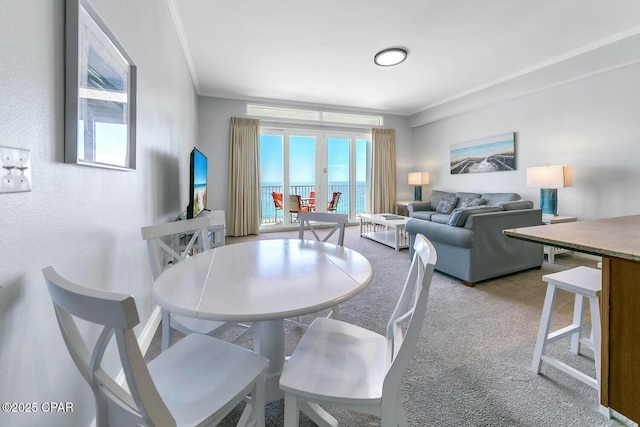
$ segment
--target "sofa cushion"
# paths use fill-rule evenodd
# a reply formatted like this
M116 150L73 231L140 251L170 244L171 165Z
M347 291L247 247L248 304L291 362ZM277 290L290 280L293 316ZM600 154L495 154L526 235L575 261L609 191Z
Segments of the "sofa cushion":
M411 218L421 219L423 220L430 221L432 217L432 215L436 213L435 211L417 211L412 213Z
M457 202L456 208L458 207L462 207L463 201L467 199L471 199L480 198L481 194L477 193L459 192L458 191L455 195L458 199L458 204Z
M515 201L509 201L499 202L497 205L508 211L513 210L529 209L533 209L533 202L526 200L519 200Z
M480 206L476 206L464 208L456 208L450 216L448 223L448 225L456 227L463 227L465 224L469 216L476 214L496 212L505 210L501 206L483 205Z
M460 205L460 208L466 208L470 207L481 206L486 204L486 200L478 197L479 198L465 198Z
M435 211L440 201L443 197L450 196L455 197L455 193L453 193L437 190L432 190L430 196L430 205L431 205L429 210L431 210Z
M452 196L446 196L441 198L437 206L436 211L438 213L447 215L451 214L456 207L458 201L458 197Z
M521 199L520 195L516 193L485 193L480 196L486 200L486 204L491 205L496 205L501 202L510 201L515 201Z
M451 214L448 214L434 213L431 218L431 222L441 224L447 225L449 221Z

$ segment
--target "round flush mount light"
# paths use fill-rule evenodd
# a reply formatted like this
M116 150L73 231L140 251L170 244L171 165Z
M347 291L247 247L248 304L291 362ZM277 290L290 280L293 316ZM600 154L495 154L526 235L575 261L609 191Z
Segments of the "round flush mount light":
M385 67L397 65L405 61L407 57L408 53L407 49L398 47L391 48L385 49L377 53L374 58L374 61L376 65Z

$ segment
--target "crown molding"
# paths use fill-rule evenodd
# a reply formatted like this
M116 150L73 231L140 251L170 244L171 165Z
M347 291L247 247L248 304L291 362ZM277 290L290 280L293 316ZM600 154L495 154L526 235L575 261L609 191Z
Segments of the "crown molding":
M409 125L413 128L488 106L504 102L605 73L640 63L640 25L630 29L549 59L506 76L430 104L419 111L409 115Z

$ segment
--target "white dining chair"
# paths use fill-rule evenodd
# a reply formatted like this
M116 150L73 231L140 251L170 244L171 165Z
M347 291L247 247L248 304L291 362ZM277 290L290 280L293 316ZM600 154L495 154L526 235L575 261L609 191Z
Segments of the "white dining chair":
M96 427L139 425L158 426L200 426L218 423L244 400L251 406L249 425L264 426L265 384L265 372L269 363L267 359L255 353L225 341L199 334L190 334L147 364L139 347L133 328L140 323L135 302L132 296L91 289L67 281L51 267L46 267L43 272L54 306L57 319L67 348L76 366L91 388L96 400ZM126 384L120 384L115 376L103 369L102 362L106 349L114 336L121 367ZM81 319L104 327L95 343L84 339L78 328L76 319Z
M190 256L194 250L210 250L210 241L208 235L208 228L211 220L207 217L201 217L192 219L178 221L142 227L141 230L143 239L146 240L153 280L155 281L163 271ZM192 318L167 311L162 308L162 327L161 350L165 351L171 344L171 329L176 329L184 334L197 333L216 337L220 336L236 325L232 323ZM235 337L236 340L248 330L248 325L240 325L245 329L242 334ZM184 241L183 245L180 240Z
M297 216L300 222L299 233L299 239L304 240L305 231L311 232L317 241L328 242L337 230L338 234L336 243L340 246L344 246L345 227L348 222L348 214L335 214L319 212L302 212Z
M387 326L386 337L355 325L333 319L319 318L315 319L303 336L284 368L280 381L280 387L285 393L285 427L298 426L300 410L304 410L317 424L337 425L337 421L319 405L339 407L380 417L382 427L408 425L400 394L401 379L416 346L425 317L429 291L437 257L433 245L422 235L418 234L414 243L415 254L402 292Z
M320 212L302 212L298 214L298 219L300 223L299 230L299 240L305 240L305 231L308 231L307 235L312 234L316 241L334 243L340 246L344 246L345 228L348 222L348 214L335 214ZM286 319L287 322L304 329L308 328L309 324L304 322L301 316L293 319ZM339 308L337 305L330 308L324 317L331 318L339 318ZM337 231L337 236L333 237L336 233Z

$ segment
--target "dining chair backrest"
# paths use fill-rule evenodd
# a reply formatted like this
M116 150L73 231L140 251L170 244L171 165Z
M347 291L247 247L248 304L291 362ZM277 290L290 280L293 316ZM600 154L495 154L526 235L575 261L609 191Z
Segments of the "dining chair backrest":
M302 204L302 199L300 195L289 195L289 211L290 213L294 213L307 212L308 210L307 206Z
M336 212L341 193L339 192L333 192L332 197L328 204L327 209L328 212Z
M143 239L147 241L147 246L154 282L166 268L183 260L196 248L203 250L211 249L208 236L208 228L211 220L207 217L189 219L142 227L141 231ZM190 238L183 248L178 249L171 246L169 240L183 235Z
M135 302L132 296L86 288L63 279L52 267L46 267L43 272L54 306L57 319L66 345L76 366L91 388L95 397L97 409L96 425L100 426L108 426L108 413L110 405L125 410L127 414L143 424L157 426L175 426L175 421L154 385L145 361L132 328L140 322ZM121 386L101 365L104 353L114 335L121 365L127 382L128 390ZM81 334L75 319L79 318L103 327L96 343L90 347Z
M143 239L147 241L147 247L154 282L156 281L162 272L185 259L192 254L194 249L205 251L210 249L210 241L208 235L208 228L210 224L210 217L200 217L191 219L143 227L141 229ZM185 334L196 332L216 337L220 336L228 329L232 327L231 323L200 319L195 319L171 313L163 307L162 312L162 339L161 348L163 352L171 345L171 329L176 329ZM181 240L185 240L185 245L181 245ZM172 239L174 248L169 244Z
M309 211L315 211L316 209L316 191L310 191L310 193L308 203Z
M388 323L386 335L388 342L388 353L390 364L383 384L383 400L391 398L390 402L394 402L399 392L402 376L406 369L417 344L422 327L424 322L431 283L437 258L436 251L432 243L421 234L417 234L414 245L415 252L403 290Z
M305 230L309 229L317 241L327 242L338 230L337 245L344 246L345 227L348 221L348 214L334 214L319 212L307 212L298 214L298 220L300 221L299 236L300 239L304 239ZM318 231L322 227L327 227L322 231ZM326 230L326 234L322 232Z
M272 192L272 197L274 202L275 210L279 210L283 209L283 194L280 192Z

